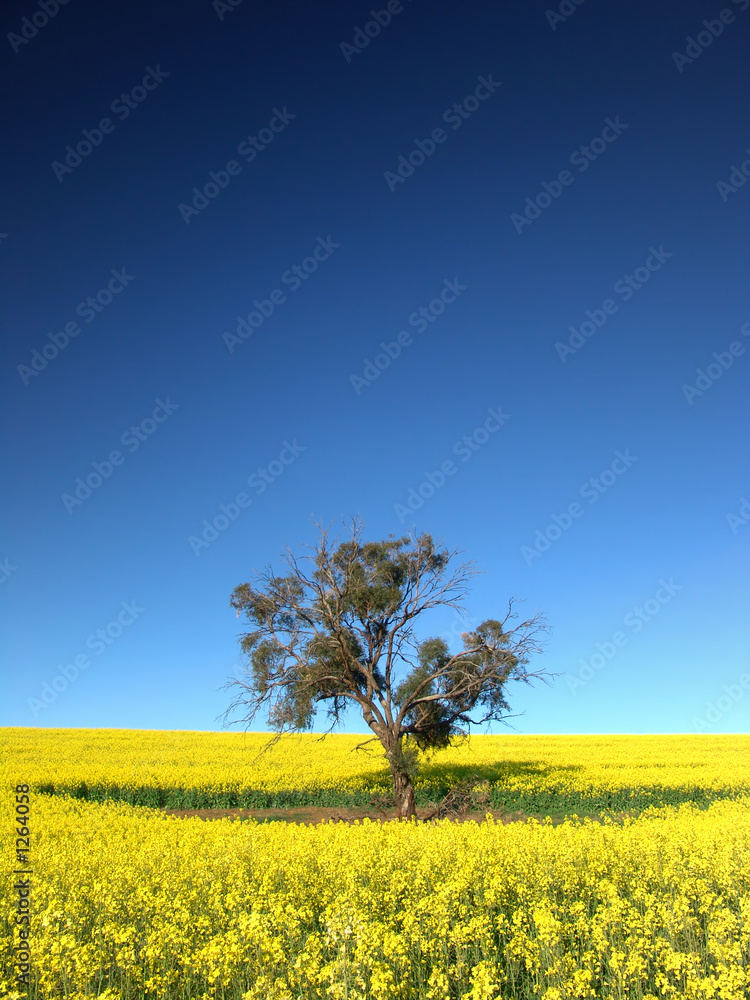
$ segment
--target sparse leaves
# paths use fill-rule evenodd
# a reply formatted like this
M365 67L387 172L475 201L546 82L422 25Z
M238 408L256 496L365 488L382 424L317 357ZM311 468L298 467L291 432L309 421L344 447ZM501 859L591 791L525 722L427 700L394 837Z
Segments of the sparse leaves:
M362 543L362 524L353 518L350 539L337 545L328 539L328 530L318 525L322 537L312 556L302 558L315 567L306 575L300 561L287 549L288 576L259 573L256 587L247 582L235 588L229 603L252 627L240 636L240 645L250 664L245 676L228 682L240 690L224 718L237 708L244 713L239 721L250 723L262 709L268 712L268 725L277 733L310 730L319 704L324 704L333 730L349 703L357 704L364 719L382 745L392 771L397 795L405 796L404 815L413 815L411 776L416 767L416 751L446 746L473 725L502 720L510 713L504 690L509 681L549 676L526 670L531 655L542 650L538 639L547 627L539 614L512 628L508 625L517 619L511 599L504 620L488 619L462 637L464 650L452 655L442 638L416 639L415 624L426 611L442 606L461 611L469 579L477 572L469 562L448 575L448 565L456 553L439 549L429 533Z

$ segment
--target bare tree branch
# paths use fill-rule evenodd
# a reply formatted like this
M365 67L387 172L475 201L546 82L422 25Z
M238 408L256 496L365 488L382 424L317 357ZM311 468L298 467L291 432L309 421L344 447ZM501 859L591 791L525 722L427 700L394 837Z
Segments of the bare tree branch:
M238 639L248 662L243 677L231 679L224 687L237 687L236 695L222 718L227 721L234 711L244 713L238 721L249 725L264 710L275 736L262 752L274 745L282 734L310 730L320 705L326 706L330 725L321 740L340 724L347 705L356 704L373 735L355 750L378 740L390 767L401 817L414 816L412 776L416 759L409 738L422 750L444 746L466 734L470 727L512 718L505 696L507 683L551 677L546 671L527 670L530 658L541 651L541 635L549 630L540 612L519 622L512 597L502 620L488 619L460 636L465 648L451 656L443 639L417 639L416 630L426 612L446 606L463 615L469 580L479 572L471 561L449 572L449 565L459 552L442 549L428 533L373 542L363 542L363 524L353 516L348 540L330 537L330 527L314 522L321 536L308 555L296 556L287 545L284 558L289 573L277 576L270 567L233 591L230 603L249 625Z

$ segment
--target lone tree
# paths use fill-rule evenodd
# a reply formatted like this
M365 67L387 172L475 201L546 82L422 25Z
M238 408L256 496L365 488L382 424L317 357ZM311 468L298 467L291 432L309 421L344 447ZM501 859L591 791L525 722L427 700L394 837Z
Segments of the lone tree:
M489 619L462 635L464 649L453 655L442 638L415 639L414 624L425 611L444 605L460 611L468 580L478 572L467 562L447 576L447 566L457 552L438 551L430 534L363 543L361 522L352 518L351 539L335 547L320 524L321 539L312 556L301 557L315 565L308 576L287 546L288 575L278 577L269 569L257 575L258 589L247 582L234 589L229 604L252 625L240 638L241 649L250 662L242 677L229 680L226 688L240 688L223 718L240 708L245 713L238 721L249 724L264 707L276 739L286 732L310 731L319 704L327 703L332 732L348 705L355 702L374 736L361 745L379 740L390 768L399 819L416 816L413 785L418 751L449 746L453 738L468 735L468 727L509 718L505 690L509 681L549 677L546 671L528 672L529 655L540 652L539 635L548 630L541 613L509 628L516 619L511 598L503 620Z

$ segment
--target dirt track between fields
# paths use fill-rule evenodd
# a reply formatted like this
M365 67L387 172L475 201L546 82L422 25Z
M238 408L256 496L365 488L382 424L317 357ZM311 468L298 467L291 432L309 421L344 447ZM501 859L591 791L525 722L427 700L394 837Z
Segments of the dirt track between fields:
M260 822L281 821L311 825L329 821L352 823L366 818L375 821L393 821L395 817L393 811L379 812L368 808L322 807L298 807L292 808L258 809L164 809L165 814L184 818L195 817L208 820L226 818L245 820L253 819ZM453 818L463 821L484 821L487 812L491 813L495 820L507 823L525 820L529 818L525 813L519 812L510 814L497 810L488 809L481 811L472 811ZM417 818L422 821L432 812L433 808L419 808L417 812Z

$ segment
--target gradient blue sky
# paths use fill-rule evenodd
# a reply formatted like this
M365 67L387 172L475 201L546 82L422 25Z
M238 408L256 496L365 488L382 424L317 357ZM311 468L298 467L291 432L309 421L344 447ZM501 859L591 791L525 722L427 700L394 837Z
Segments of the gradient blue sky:
M371 538L427 530L482 568L466 607L476 619L499 616L512 594L546 613L553 631L537 666L561 674L553 684L509 690L517 731L534 733L747 731L750 706L747 610L750 497L746 453L750 315L747 287L750 184L718 189L750 155L746 96L750 3L582 4L552 26L545 5L406 1L361 52L341 51L384 5L182 2L65 5L33 34L34 2L5 6L0 66L5 90L0 263L4 277L2 395L7 427L5 455L16 485L3 491L2 602L5 616L3 725L215 730L229 697L219 687L238 670L237 621L228 603L232 588L317 536L311 517L336 526L355 513ZM278 288L286 297L231 353L222 335ZM189 540L243 491L253 503L197 554ZM242 167L204 208L186 221L180 208L232 159ZM385 177L438 127L447 138L401 183ZM115 449L123 460L80 505L63 499ZM411 341L370 385L352 381L403 330ZM438 297L446 280L466 287L425 330L409 318ZM28 374L33 355L74 320L81 331L38 373ZM113 268L133 277L94 318L78 305L108 286ZM52 167L108 116L101 142L68 172ZM605 323L563 362L559 349L590 310ZM403 511L427 476L451 460L454 471L419 509ZM277 460L287 441L298 454L262 493L247 479ZM296 289L290 271L329 239L339 245ZM279 117L287 123L249 163L236 149ZM601 136L607 119L626 125L582 171L579 149ZM470 453L453 446L483 426L491 409L510 416ZM121 615L123 601L143 611L104 646L89 638ZM559 195L519 232L512 219L542 193L544 181ZM575 502L582 513L542 551L528 549ZM611 468L619 450L629 461L594 503L587 482ZM663 247L662 264L638 290L617 283L654 258ZM448 611L424 620L423 635L462 630ZM79 656L89 665L50 698L51 684ZM716 353L732 365L687 394ZM473 109L479 77L501 83ZM119 96L134 92L127 118Z

